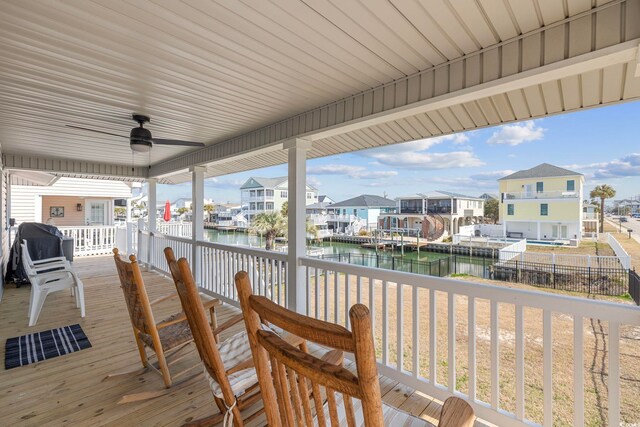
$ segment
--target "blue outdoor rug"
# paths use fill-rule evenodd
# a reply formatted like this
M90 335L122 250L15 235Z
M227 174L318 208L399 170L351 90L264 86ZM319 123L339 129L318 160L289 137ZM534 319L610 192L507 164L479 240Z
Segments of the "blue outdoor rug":
M5 350L5 369L10 369L49 359L91 347L90 342L79 324L68 326L7 339Z

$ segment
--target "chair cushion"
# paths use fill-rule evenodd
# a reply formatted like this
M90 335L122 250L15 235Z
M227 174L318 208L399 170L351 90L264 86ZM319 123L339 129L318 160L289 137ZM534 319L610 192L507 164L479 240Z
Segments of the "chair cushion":
M385 426L420 427L435 427L434 424L388 405L383 403L382 407ZM342 394L337 394L336 399L337 409L339 421L339 425L347 425L345 408ZM359 399L352 398L354 408L356 425L359 426L364 426L364 421L361 402ZM324 408L325 420L330 420L328 403L325 403Z
M246 331L244 331L232 336L219 344L218 349L225 369L229 369L251 357L251 351ZM252 367L228 375L228 379L233 392L237 396L253 385L257 383L257 375L254 368ZM217 381L211 377L205 367L204 372L214 395L219 398L223 398L221 389Z
M159 329L158 330L162 347L166 351L192 340L192 334L187 320L185 319L184 321L175 323L163 328ZM149 347L153 348L153 341L151 335L142 333L140 333L140 339ZM164 320L165 321L170 321L182 314L176 314Z

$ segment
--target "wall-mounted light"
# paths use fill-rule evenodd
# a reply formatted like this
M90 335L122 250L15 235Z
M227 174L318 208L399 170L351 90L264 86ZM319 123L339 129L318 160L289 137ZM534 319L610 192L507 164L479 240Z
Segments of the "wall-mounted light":
M80 203L79 202L76 206L76 210L79 212L83 211L82 210L82 204Z

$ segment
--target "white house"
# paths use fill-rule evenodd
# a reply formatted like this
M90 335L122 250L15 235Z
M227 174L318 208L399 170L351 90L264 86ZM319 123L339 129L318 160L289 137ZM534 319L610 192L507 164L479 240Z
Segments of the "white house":
M328 228L337 232L347 232L356 233L363 228L368 230L376 228L378 215L395 212L396 208L396 201L387 198L375 195L361 195L356 197L335 203L327 206L328 222Z
M283 205L288 199L288 177L267 178L261 177L251 177L240 187L241 193L241 205L248 207L244 214L249 222L256 214L264 212L280 211ZM318 202L318 190L312 186L307 184L306 187L306 206Z
M117 200L125 201L119 205L126 205L126 201L132 197L132 189L130 183L118 181L84 179L63 177L59 178L43 173L30 172L29 176L23 175L11 176L12 183L11 192L10 217L15 219L16 225L25 222L50 222L58 226L114 225L114 209Z

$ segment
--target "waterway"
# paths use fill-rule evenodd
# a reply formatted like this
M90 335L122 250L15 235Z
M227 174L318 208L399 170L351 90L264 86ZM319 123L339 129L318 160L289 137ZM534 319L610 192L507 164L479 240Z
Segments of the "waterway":
M205 229L205 238L209 241L222 244L245 246L257 248L265 248L265 240L259 236L249 234L242 232L230 232ZM326 255L347 254L346 253L371 255L376 253L376 249L363 248L357 244L339 243L326 241L318 243L308 243L308 249L322 249L322 254ZM448 258L448 254L429 252L425 250L418 251L407 251L403 254L401 250L397 249L392 250L388 248L384 250L378 250L379 255L401 257L406 260L423 261L429 262L441 259ZM478 271L478 266L490 265L490 260L481 258L474 257L458 256L456 260L457 267L456 272L476 275L471 272Z

